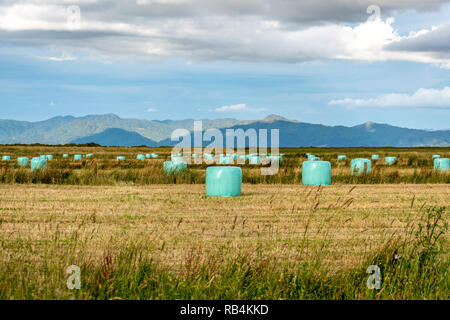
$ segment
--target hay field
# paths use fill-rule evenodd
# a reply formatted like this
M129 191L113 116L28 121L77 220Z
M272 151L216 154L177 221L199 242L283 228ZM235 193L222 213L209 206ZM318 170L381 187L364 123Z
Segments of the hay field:
M112 147L64 146L0 146L0 155L11 155L11 161L0 161L0 184L22 184L91 185L119 185L125 183L131 185L170 184L204 184L206 164L188 164L188 171L168 176L164 175L163 168L163 162L169 160L172 148L164 147L158 148L136 147L130 148ZM239 164L243 171L243 182L253 184L301 184L302 178L302 162L307 160L306 152L313 153L323 160L331 162L332 170L332 184L381 184L412 183L423 184L427 183L440 184L450 184L450 171L442 172L433 171L433 165L432 154L438 154L442 157L450 157L450 148L440 148L283 148L279 151L285 154L277 174L269 176L261 175L261 165ZM21 156L32 157L51 153L55 159L48 161L46 170L31 172L29 167L23 168L18 166L16 159ZM371 154L378 154L381 159L372 161L372 170L368 175L356 176L351 174L350 161L355 158L371 158ZM136 160L137 154L146 154L155 153L159 154L159 159ZM73 154L95 154L92 158L85 158L81 161L73 161ZM398 160L394 165L385 165L384 156L396 156ZM341 154L347 155L347 161L337 161L337 156ZM118 155L126 156L126 161L116 161ZM62 153L68 153L70 158L62 159Z
M439 214L427 212L427 208L449 207L450 201L450 187L444 184L420 185L414 184L356 185L337 184L323 188L294 185L243 184L243 196L235 198L207 198L202 184L178 185L121 186L0 185L0 299L80 298L85 299L131 298L136 299L239 299L291 299L304 298L321 299L398 298L402 299L448 298L449 234L444 231L433 244L425 241L427 232L417 233L419 224L425 226ZM377 293L365 287L367 276L364 271L372 262L383 267L383 290ZM65 268L73 263L82 269L82 290L67 290ZM425 230L445 230L450 215L444 209L435 225ZM414 260L424 252L432 258L425 263ZM392 254L399 255L401 263L394 265Z

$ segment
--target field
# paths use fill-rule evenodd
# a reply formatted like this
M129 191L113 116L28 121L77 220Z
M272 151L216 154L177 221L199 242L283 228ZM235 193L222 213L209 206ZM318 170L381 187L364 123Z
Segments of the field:
M163 162L170 159L171 148L138 148L55 146L2 146L0 150L0 154L11 156L12 162L0 161L0 183L9 184L35 183L79 185L105 185L130 184L137 185L160 184L203 184L205 180L205 172L206 164L198 165L189 165L189 170L184 173L168 176L163 175ZM330 161L332 166L332 184L424 183L450 183L450 172L437 173L433 169L432 154L438 154L442 157L450 157L450 148L303 148L301 149L281 149L279 153L285 153L278 174L270 176L264 176L260 174L260 165L243 164L243 182L253 184L300 184L302 179L301 163L307 159L306 153L310 153L320 156L322 160ZM28 169L23 169L17 166L15 159L20 156L32 157L51 153L56 159L48 162L48 170L32 172ZM350 160L354 158L370 158L372 154L378 154L380 159L371 163L373 168L370 174L359 176L352 175L350 169ZM158 153L159 159L136 160L136 154L145 154L153 152ZM94 159L85 158L81 161L73 161L73 154L94 153ZM384 156L396 156L398 160L396 164L389 166L384 163ZM340 154L347 154L347 161L338 162L336 157ZM115 161L118 154L126 157L125 161ZM66 160L61 157L63 153L68 153L71 157Z
M450 299L448 210L450 202L449 173L433 173L431 155L449 156L450 148L420 149L288 149L279 174L273 177L261 177L257 168L245 164L242 196L235 198L209 198L205 196L204 165L191 167L187 173L166 177L160 168L171 149L156 149L163 159L142 161L130 160L120 163L113 160L119 154L131 159L137 154L156 151L144 148L115 148L85 147L74 152L74 147L0 147L0 154L32 156L42 154L54 154L56 159L49 162L49 169L35 174L2 161L0 192L0 299ZM325 187L301 186L301 163L307 151L333 161L333 185ZM347 154L347 158L366 157L373 153L395 155L400 161L391 168L380 163L372 174L358 177L350 175L348 163L338 164L335 160L337 154ZM66 268L74 264L81 268L81 290L68 290ZM371 265L380 266L382 289L367 289L367 268ZM96 170L91 160L78 163L59 159L58 154L65 153L95 153Z

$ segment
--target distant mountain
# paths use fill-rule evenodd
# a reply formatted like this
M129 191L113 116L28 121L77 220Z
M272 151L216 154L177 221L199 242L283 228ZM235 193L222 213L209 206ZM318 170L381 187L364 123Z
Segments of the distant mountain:
M113 114L105 115L91 115L83 117L56 117L45 121L31 122L8 120L0 120L0 144L9 144L22 143L27 144L38 143L47 144L88 143L92 142L104 145L144 145L155 146L166 145L170 146L178 143L170 141L171 134L175 129L182 128L193 131L194 119L154 121L131 119L123 119ZM285 147L314 146L330 147L379 146L407 147L412 146L450 146L450 130L433 131L402 128L389 125L370 122L351 127L311 124L287 119L277 115L270 115L261 120L253 120L241 121L229 118L212 120L206 119L202 120L203 130L217 128L225 135L225 128L245 130L252 129L279 129L280 135L280 146Z
M188 130L193 130L193 119L183 120L152 121L133 119L123 119L113 114L106 114L104 115L90 115L83 117L75 117L69 116L52 118L48 120L36 122L29 122L9 120L0 120L0 144L10 144L21 143L30 144L34 143L53 144L66 144L76 139L102 132L110 128L117 128L138 133L146 138L156 141L164 140L169 137L174 130L178 128L184 128ZM203 129L214 128L221 128L238 124L240 121L233 119L221 119L209 120L207 119L203 121Z
M444 131L428 131L396 127L385 124L379 124L368 122L364 124L351 127L339 126L328 126L317 124L311 124L294 121L276 120L275 118L271 120L267 118L261 121L254 121L248 124L233 126L227 129L241 129L245 132L249 129L255 129L257 133L259 129L267 129L267 143L270 147L270 130L275 129L279 129L279 147L355 147L366 146L379 147L383 146L402 147L427 146L450 146L450 130ZM169 139L158 142L162 145L174 145L178 142L173 142ZM226 129L219 129L225 138ZM202 146L207 146L211 142L204 142ZM223 143L224 147L226 142L224 137ZM193 138L190 145L194 145ZM246 146L248 146L248 139L246 139Z
M104 146L122 146L127 147L140 146L144 146L155 147L159 146L154 140L148 139L137 133L128 131L122 129L114 128L110 128L100 133L96 134L90 136L77 139L70 143L80 144L95 143Z

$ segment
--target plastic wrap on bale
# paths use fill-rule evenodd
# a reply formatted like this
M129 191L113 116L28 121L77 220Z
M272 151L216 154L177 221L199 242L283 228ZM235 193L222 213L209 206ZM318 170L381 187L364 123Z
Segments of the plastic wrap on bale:
M304 161L302 165L302 183L305 185L331 185L331 166L330 162L326 161Z
M360 158L356 158L351 161L351 174L354 175L359 175L366 174L370 173L371 169L371 161L368 159Z
M17 161L18 166L24 167L28 166L29 159L26 157L19 157L18 156Z
M206 171L206 192L207 196L228 197L240 196L241 192L242 178L242 171L240 167L226 167L217 166L213 167L208 167Z
M396 157L385 157L385 164L388 165L392 165L396 163L397 159Z
M437 158L433 160L434 166L434 170L437 171L450 171L450 162L449 158Z
M41 169L45 169L47 166L47 159L42 158L38 157L34 157L36 158L32 158L31 163L31 171L39 170Z

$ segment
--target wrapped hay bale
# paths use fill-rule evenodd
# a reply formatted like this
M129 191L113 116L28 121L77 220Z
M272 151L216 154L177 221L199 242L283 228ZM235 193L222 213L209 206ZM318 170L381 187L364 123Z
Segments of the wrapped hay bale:
M18 166L24 167L28 166L29 161L28 157L19 157L18 156L17 161Z
M396 163L397 159L396 157L385 157L385 164L390 165L392 165Z
M357 175L366 174L370 173L371 169L371 162L369 159L361 158L356 158L351 161L351 171L352 175Z
M219 164L227 165L234 164L234 157L232 156L226 156L222 154L219 159Z
M39 170L41 169L45 169L47 166L47 159L39 157L33 157L31 161L31 171Z
M450 162L449 158L435 158L433 164L434 162L434 170L437 171L449 171L450 169Z
M330 162L326 161L317 161L304 161L302 165L302 183L305 185L331 185L331 166Z
M242 176L242 172L241 168L237 167L223 167L218 166L214 167L208 167L206 171L206 192L207 196L232 197L236 196L240 196L241 192Z

